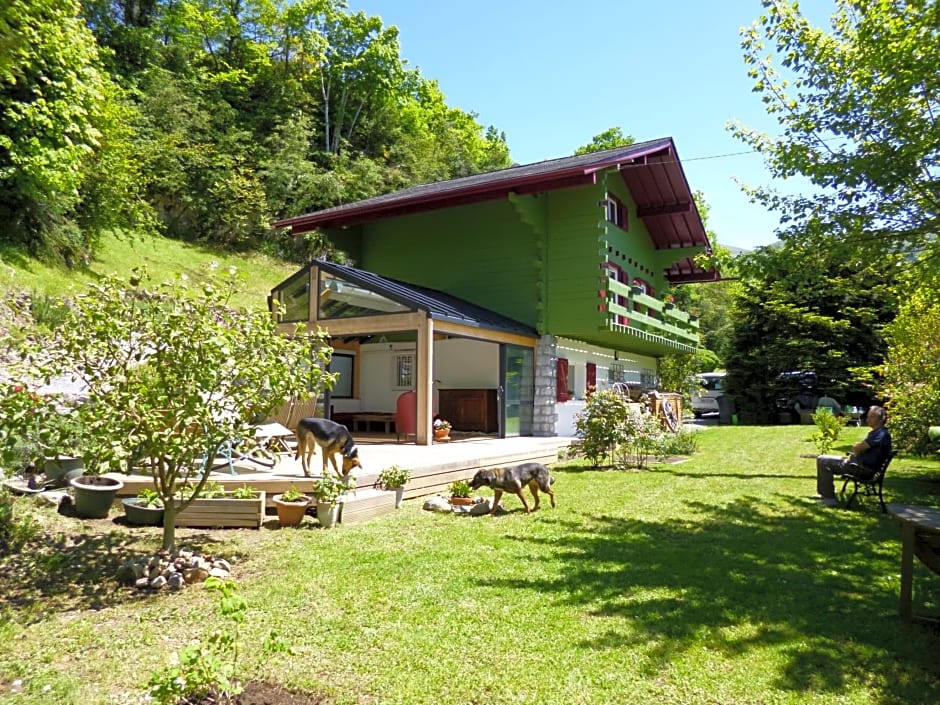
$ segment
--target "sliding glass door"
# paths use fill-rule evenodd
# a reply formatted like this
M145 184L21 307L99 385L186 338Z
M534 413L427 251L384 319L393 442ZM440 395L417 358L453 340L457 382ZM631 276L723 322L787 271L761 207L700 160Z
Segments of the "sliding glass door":
M534 349L506 344L501 344L500 349L500 397L501 437L520 436L529 436L533 434L534 398L534 382L535 378L534 359Z

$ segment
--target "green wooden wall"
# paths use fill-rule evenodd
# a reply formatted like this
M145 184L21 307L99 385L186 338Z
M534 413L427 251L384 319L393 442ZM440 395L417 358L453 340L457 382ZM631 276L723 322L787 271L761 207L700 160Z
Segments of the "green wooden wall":
M531 226L523 222L515 206L507 199L400 217L362 226L361 257L357 263L358 267L386 276L444 291L533 326L537 324L537 304L540 281L536 242Z
M348 253L357 267L385 276L444 291L536 327L539 332L565 336L625 350L636 348L637 340L608 328L606 313L597 310L606 276L600 265L609 260L625 270L630 280L638 276L652 284L659 299L669 287L661 271L680 251L656 252L644 224L636 217L636 205L617 171L600 174L593 185L450 208L434 212L402 216L328 233L336 246ZM624 230L607 222L603 202L608 192L615 194L628 210L629 229ZM664 353L655 345L645 352Z

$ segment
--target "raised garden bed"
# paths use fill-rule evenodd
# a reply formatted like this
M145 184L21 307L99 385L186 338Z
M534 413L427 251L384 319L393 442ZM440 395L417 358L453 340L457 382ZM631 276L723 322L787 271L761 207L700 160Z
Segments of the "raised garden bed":
M198 498L175 517L175 526L197 528L260 528L264 520L266 495L264 491L259 491L257 497L249 499L237 499L230 497L208 498Z

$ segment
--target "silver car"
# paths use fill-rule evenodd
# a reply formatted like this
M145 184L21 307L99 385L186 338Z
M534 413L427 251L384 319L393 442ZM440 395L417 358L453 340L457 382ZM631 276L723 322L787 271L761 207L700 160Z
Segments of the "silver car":
M691 394L691 404L695 418L700 418L703 414L719 412L718 397L724 393L726 372L712 372L710 373L701 373L696 375L697 384L693 387Z

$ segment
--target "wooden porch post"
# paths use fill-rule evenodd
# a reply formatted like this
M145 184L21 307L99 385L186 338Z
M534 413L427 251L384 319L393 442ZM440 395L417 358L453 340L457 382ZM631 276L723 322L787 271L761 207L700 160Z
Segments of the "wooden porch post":
M417 408L416 445L431 445L433 436L430 430L432 421L433 367L433 320L426 314L418 327L416 353L417 363L416 376Z

